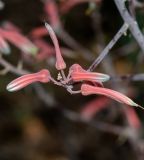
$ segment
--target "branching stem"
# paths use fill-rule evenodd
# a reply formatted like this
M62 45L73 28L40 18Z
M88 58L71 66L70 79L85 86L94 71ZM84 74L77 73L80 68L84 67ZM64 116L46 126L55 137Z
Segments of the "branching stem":
M121 37L127 30L129 26L127 23L124 23L120 29L110 42L108 44L105 48L95 60L92 64L88 69L88 71L93 71L97 66L106 56L112 48Z

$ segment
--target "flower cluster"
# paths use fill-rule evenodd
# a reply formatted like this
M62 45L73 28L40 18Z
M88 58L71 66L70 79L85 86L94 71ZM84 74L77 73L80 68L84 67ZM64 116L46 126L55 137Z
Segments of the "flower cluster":
M50 82L50 81L59 86L61 86L67 89L67 91L71 93L71 94L75 94L80 93L85 96L93 94L102 95L109 97L121 103L128 105L137 107L141 107L126 96L116 91L109 89L103 87L103 82L109 81L110 77L109 75L95 72L91 72L84 69L78 64L74 64L69 68L69 72L67 76L65 74L64 69L66 68L66 64L62 56L57 38L51 26L47 23L45 23L45 25L54 44L56 55L56 59L55 66L56 68L59 72L57 80L56 80L51 76L49 71L47 69L43 69L40 71L36 73L30 74L25 75L20 77L8 84L7 89L9 91L13 92L21 89L32 83L37 82L45 83ZM80 90L75 91L74 89L73 91L74 85L75 83L79 83L82 85L81 86Z

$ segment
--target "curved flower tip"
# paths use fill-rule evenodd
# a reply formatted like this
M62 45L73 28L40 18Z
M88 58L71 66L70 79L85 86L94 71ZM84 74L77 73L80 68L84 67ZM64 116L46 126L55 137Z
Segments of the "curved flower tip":
M3 38L3 37L0 36L0 51L5 54L10 54L10 48L8 44Z
M56 62L55 66L57 70L62 70L66 68L66 64L63 59L60 49L59 45L58 40L52 28L49 24L45 22L46 29L47 29L52 40L55 48L56 54Z
M91 72L84 70L79 64L75 64L71 66L69 72L70 73L73 80L73 81L77 82L79 81L83 81L84 79L84 81L99 82L104 82L109 80L110 78L110 76L105 74L95 72Z
M111 98L121 103L127 104L128 105L143 108L137 104L129 98L121 93L118 92L113 90L99 87L92 86L87 84L82 84L81 89L81 91L82 95L86 95L85 96L93 94L103 95Z
M39 49L33 44L32 43L28 45L24 45L20 47L25 51L25 53L29 53L34 56L37 54Z
M26 53L33 55L37 54L38 50L37 46L34 45L27 37L23 35L19 32L15 31L13 32L14 31L9 31L2 29L0 29L0 32L2 36L18 48L23 52Z
M34 83L35 82L39 82L46 83L50 81L50 74L48 70L46 69L42 69L42 70L36 73L30 74L25 75L18 78L14 80L10 83L7 85L6 89L11 92L19 90L25 87L30 84Z

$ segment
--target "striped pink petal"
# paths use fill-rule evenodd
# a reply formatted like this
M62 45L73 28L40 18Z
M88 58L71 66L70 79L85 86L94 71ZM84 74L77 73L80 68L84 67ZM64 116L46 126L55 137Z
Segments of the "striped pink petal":
M53 30L49 24L47 23L45 23L45 25L53 42L55 47L56 55L56 64L55 65L57 70L62 70L66 68L66 65L63 59L60 49L58 41L56 36Z
M95 73L97 72L93 73L72 73L71 76L73 80L73 81L77 82L80 81L84 81L82 80L86 81L99 82L104 82L109 80L109 76L105 74L99 73Z
M113 90L99 87L92 86L87 84L82 84L81 89L81 91L82 95L86 95L85 96L93 94L103 95L111 98L121 103L123 103L129 105L138 107L139 105L134 102L129 98L121 93L118 92Z
M48 70L46 69L42 69L42 70L36 73L30 74L25 75L18 78L14 80L10 83L8 84L6 88L7 88L7 90L11 92L19 90L25 87L30 84L34 83L35 82L39 82L46 83L50 81L50 74Z
M72 65L69 72L71 73L71 77L73 81L77 82L79 81L83 81L84 79L84 81L99 82L103 82L108 81L110 77L109 76L109 75L104 74L96 72L90 72L83 69L80 65L76 64L75 64L73 65Z

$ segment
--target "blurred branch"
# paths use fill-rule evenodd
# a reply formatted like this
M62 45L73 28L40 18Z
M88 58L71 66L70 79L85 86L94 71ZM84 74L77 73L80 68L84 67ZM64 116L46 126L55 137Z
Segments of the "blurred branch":
M19 75L28 74L29 72L25 70L18 68L14 66L5 60L2 56L1 54L0 59L0 64L9 72Z
M96 59L88 69L88 71L93 71L97 66L105 57L116 43L127 30L128 28L128 24L126 23L124 24L123 24L119 31L117 33L113 38L108 44L105 48Z
M140 74L129 75L131 74L125 75L117 76L119 75L113 76L112 75L111 80L117 81L121 80L121 81L125 80L130 81L144 81L144 74L142 73L138 73Z
M129 13L125 5L125 0L114 0L115 3L119 12L125 23L127 23L129 25L129 29L130 29L132 35L133 35L140 47L144 54L144 37L138 26L137 21L134 20L134 19Z

